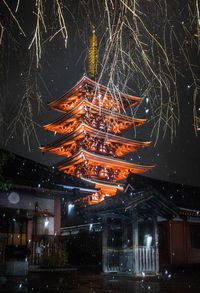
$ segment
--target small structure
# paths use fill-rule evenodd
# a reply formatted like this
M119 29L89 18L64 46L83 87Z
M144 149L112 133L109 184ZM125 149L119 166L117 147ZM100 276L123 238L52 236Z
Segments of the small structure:
M159 251L160 265L163 266L200 264L200 188L196 187L172 183L141 176L132 175L129 178L130 185L127 191L129 193L133 192L131 186L134 186L135 190L142 187L149 188L151 189L154 196L154 201L162 195L162 202L165 201L165 206L161 207L158 202L158 207L156 210L157 215L159 240ZM177 208L167 212L166 213L166 208L170 206L173 207ZM149 200L145 203L149 206ZM156 208L150 206L153 211Z
M79 225L68 226L61 229L61 234L66 239L71 236L79 238L80 249L82 254L86 253L87 247L92 251L89 242L92 236L96 239L96 246L98 246L99 240L98 234L101 240L101 254L94 250L92 254L98 254L102 265L102 272L131 273L137 275L159 274L160 266L182 265L200 263L200 248L199 244L200 226L200 189L171 183L153 179L138 175L133 174L129 176L127 186L124 192L119 192L115 197L107 198L97 205L88 206L81 211L87 220L87 224ZM87 246L82 243L87 241ZM82 244L85 251L81 250ZM85 235L81 240L81 234Z
M122 137L121 134L131 128L144 124L146 120L127 116L125 109L136 105L141 102L141 98L125 94L118 91L115 92L104 86L84 76L70 91L60 98L49 103L49 108L65 113L62 117L51 123L44 126L45 129L65 135L62 138L46 146L41 147L42 152L50 152L66 158L57 165L58 170L62 171L67 174L80 178L83 180L94 184L98 191L80 201L90 205L101 202L105 197L114 196L116 192L123 189L123 185L122 181L127 178L130 171L136 174L144 173L151 170L153 166L139 165L124 161L124 156L141 148L149 146L150 142L143 142L135 141Z
M48 167L24 158L17 155L11 154L1 149L7 158L2 168L2 175L7 183L0 191L0 263L5 261L5 252L10 255L13 254L12 250L20 249L20 253L28 248L32 251L30 259L33 264L39 263L41 252L45 250L48 254L57 248L57 252L62 244L59 244L59 239L61 223L61 201L63 202L66 197L69 200L74 197L76 193L83 194L89 194L95 191L94 189L90 190L86 186L80 186L79 179L74 179L69 176L57 171L54 167Z

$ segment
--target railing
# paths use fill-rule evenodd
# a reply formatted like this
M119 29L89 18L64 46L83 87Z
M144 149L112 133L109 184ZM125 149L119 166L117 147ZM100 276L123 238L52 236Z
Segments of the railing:
M156 254L155 247L138 247L138 268L140 272L154 272L156 269Z
M4 263L5 259L5 248L7 243L7 239L6 238L2 238L1 240L0 238L0 264ZM2 236L1 234L0 236Z
M63 251L64 246L62 242L56 241L56 239L53 235L52 237L48 237L48 240L44 242L43 240L37 241L33 241L30 247L31 250L30 263L36 265L40 264L41 261L44 256L53 256L51 255L58 256L58 257L62 255L64 250Z
M30 264L39 265L42 259L42 257L47 256L51 256L53 255L58 257L62 257L65 255L64 244L64 243L58 240L61 239L57 236L45 236L45 241L40 239L35 240L29 243L28 245L31 253L29 259ZM1 237L6 235L1 234L0 243L0 264L4 263L5 261L5 251L7 244L7 240L8 239Z
M118 249L108 249L107 254L107 272L134 272L132 273L141 272L145 272L143 273L150 272L148 273L156 272L156 248L151 246L151 247L142 246L139 247L134 248Z
M123 272L132 271L133 265L133 254L132 249L116 250L118 249L108 249L107 260L107 271L110 272Z

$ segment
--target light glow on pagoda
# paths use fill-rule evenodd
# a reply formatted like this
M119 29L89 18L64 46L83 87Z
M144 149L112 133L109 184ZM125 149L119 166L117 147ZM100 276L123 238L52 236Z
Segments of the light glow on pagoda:
M116 195L117 190L123 190L123 182L127 177L130 172L138 174L150 171L153 166L147 166L130 163L125 161L124 157L128 154L149 146L150 142L144 142L127 139L121 136L127 130L144 124L146 120L127 116L124 112L125 108L135 106L141 102L141 98L121 93L114 93L109 89L84 76L72 89L63 96L49 104L49 108L65 113L59 118L53 122L44 126L45 129L58 133L63 134L61 138L52 143L40 148L44 152L50 152L65 158L57 164L57 168L65 173L79 178L93 184L98 192L77 201L89 204L95 204L100 202L107 197Z

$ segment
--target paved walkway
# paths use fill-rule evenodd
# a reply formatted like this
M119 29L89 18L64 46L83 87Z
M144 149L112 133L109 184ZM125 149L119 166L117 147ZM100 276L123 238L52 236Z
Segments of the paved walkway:
M189 270L182 270L177 273L173 272L164 271L162 277L150 278L146 277L142 278L134 278L131 276L121 276L113 274L106 275L94 273L76 273L72 271L70 272L33 272L29 274L27 278L13 277L0 277L0 293L13 292L48 292L83 293L98 293L102 292L111 293L144 293L149 292L156 293L160 292L167 293L200 293L200 271L191 269Z

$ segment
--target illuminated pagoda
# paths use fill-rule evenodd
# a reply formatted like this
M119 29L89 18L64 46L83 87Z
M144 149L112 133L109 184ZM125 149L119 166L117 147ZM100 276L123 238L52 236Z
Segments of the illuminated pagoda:
M151 170L153 166L148 166L135 164L125 161L124 157L128 154L136 151L139 149L149 146L150 142L141 142L122 137L123 133L130 129L144 124L146 120L127 116L126 114L126 108L138 105L142 99L137 97L118 92L117 93L83 75L81 79L73 88L60 98L49 103L49 108L64 113L61 117L51 123L44 126L45 129L64 135L61 138L48 145L41 147L42 152L50 152L64 157L64 160L57 164L57 169L68 174L77 177L94 184L97 191L96 193L79 200L89 204L94 204L100 202L107 196L114 196L118 190L123 190L123 182L127 177L130 172L137 174L143 173Z

